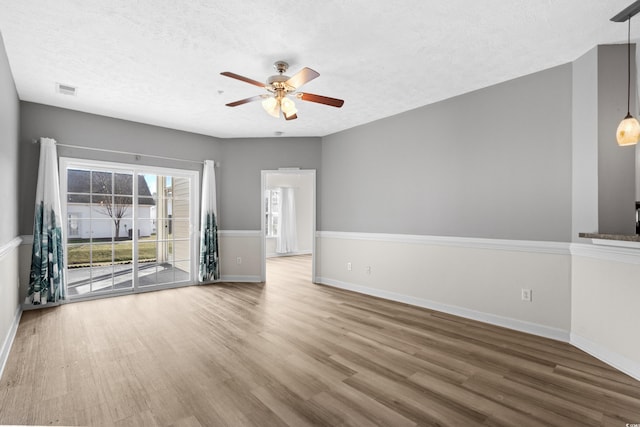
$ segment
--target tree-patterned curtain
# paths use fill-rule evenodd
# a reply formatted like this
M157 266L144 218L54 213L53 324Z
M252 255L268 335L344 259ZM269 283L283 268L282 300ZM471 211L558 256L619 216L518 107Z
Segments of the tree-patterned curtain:
M65 299L64 266L61 208L56 147L55 140L48 138L40 138L40 154L34 219L32 258L30 276L29 289L26 303L37 305L55 302Z
M199 278L200 282L205 282L218 280L220 275L218 245L217 222L216 195L216 186L214 165L214 161L210 160L205 160L204 165L202 191L202 201L200 232L200 251Z

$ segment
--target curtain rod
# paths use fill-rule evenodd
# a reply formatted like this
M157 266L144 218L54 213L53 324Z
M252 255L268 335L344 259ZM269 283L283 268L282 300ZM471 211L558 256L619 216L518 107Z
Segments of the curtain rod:
M115 150L82 146L73 145L67 144L63 144L56 142L56 145L62 147L97 151L117 154L134 155L136 160L140 160L141 157L149 157L153 158L173 161L177 161L200 164L204 164L204 161L200 161L183 159L172 158L168 157L149 154L145 154L137 153ZM40 139L35 139L31 141L35 144L40 143ZM219 162L215 162L215 166L219 167L220 166Z

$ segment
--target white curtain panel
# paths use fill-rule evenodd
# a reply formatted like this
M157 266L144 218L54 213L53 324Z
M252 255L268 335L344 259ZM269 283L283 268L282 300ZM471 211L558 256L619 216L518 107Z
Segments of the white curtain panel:
M296 214L295 193L294 188L284 187L280 189L281 198L280 203L280 213L279 211L280 225L278 231L276 249L276 253L283 254L294 253L298 251Z
M34 219L32 257L28 295L24 303L36 305L41 304L54 303L65 298L63 242L63 236L58 171L56 141L49 138L40 138L40 153Z
M200 282L207 282L219 280L220 276L218 244L217 223L216 186L215 171L214 167L215 163L212 159L204 162L202 193L202 201L200 232L200 245L199 278Z

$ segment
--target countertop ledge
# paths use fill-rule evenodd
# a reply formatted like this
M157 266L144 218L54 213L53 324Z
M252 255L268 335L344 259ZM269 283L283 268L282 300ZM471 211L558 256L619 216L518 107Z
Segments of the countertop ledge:
M597 239L618 241L629 242L640 242L640 235L623 235L615 234L593 233L579 233L579 237L584 238Z

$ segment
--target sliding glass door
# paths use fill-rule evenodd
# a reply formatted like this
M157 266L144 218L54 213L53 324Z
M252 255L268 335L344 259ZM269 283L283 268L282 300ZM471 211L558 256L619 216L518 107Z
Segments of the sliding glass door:
M198 172L60 158L60 170L63 199L63 213L66 217L67 295L72 298L128 292L193 283L196 276L196 236L193 225L197 223L198 189Z

